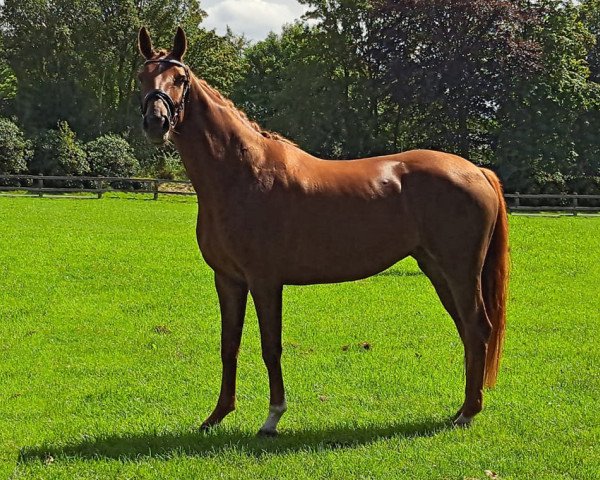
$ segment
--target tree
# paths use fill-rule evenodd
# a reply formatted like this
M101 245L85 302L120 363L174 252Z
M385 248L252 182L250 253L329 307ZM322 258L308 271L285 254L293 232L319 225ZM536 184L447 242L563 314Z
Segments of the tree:
M191 35L188 39L189 47L185 59L188 65L203 79L226 95L231 95L235 85L240 82L246 70L244 51L249 44L243 36L237 36L229 28L224 36L217 35L214 30L192 29Z
M339 105L339 97L325 77L322 63L312 54L316 43L313 30L305 25L296 24L285 27L281 35L270 34L265 40L250 47L245 53L248 66L248 72L242 82L238 83L234 92L234 100L253 118L265 127L279 132L299 143L304 148L318 155L328 156L337 153L336 143L342 139L335 122L330 122L326 110L331 110L332 105Z
M573 133L578 154L578 164L581 177L597 177L596 189L600 188L600 136L597 132L600 132L600 0L587 0L581 3L580 13L583 23L593 37L593 46L588 50L587 59L590 71L590 76L588 84L588 101L584 110L578 118L573 129ZM585 193L585 189L580 186L575 186L578 192Z
M518 83L500 111L497 132L496 163L508 190L531 191L566 191L568 177L581 175L582 171L576 136L585 137L587 132L591 133L588 114L593 107L592 92L586 58L592 44L590 33L580 21L578 7L565 2L545 1L537 4L540 23L529 35L542 47L542 69L534 77Z
M31 146L30 142L26 140L23 133L17 125L12 121L6 118L0 118L0 173L7 174L17 174L26 171L28 162L31 155Z
M381 80L398 106L398 110L413 118L404 123L414 135L408 146L423 146L454 151L468 158L489 142L487 131L517 80L529 77L538 66L539 46L528 38L526 33L536 26L535 12L523 3L505 0L486 0L475 2L468 0L379 0L375 12L378 43L373 46L372 55L382 66Z
M311 55L319 65L321 87L333 95L332 103L323 98L322 111L329 123L333 125L340 134L341 147L340 155L345 158L385 153L390 147L385 126L384 92L377 80L382 63L369 54L379 35L375 25L378 20L372 7L372 1L362 0L300 0L312 9L306 14L306 18L315 23Z
M117 133L127 138L140 159L146 155L150 161L155 153L145 149L139 116L140 101L136 76L142 61L137 49L137 32L143 24L151 30L157 47L170 47L176 27L180 25L187 31L190 44L187 60L192 68L211 83L228 93L243 71L242 51L247 42L231 33L221 36L198 27L205 15L197 0L6 0L0 7L0 31L9 72L13 72L18 86L15 98L9 101L9 108L18 118L27 133L36 137L64 119L81 138L88 141L108 133Z
M136 45L136 32L142 24L149 25L158 40L168 45L178 24L196 29L204 15L195 0L168 1L158 0L6 0L0 11L0 19L7 60L20 83L14 107L19 117L30 131L49 128L61 119L66 119L82 136L90 138L109 131L121 131L130 127L136 108L134 93L136 88L135 77L140 61Z
M594 45L590 48L587 56L587 60L591 71L590 79L595 82L600 83L600 0L584 0L581 4L580 9L581 19L588 30L594 37Z
M233 90L232 95L234 102L250 116L262 125L274 129L290 130L288 125L277 125L276 117L275 98L280 95L285 83L289 77L287 73L292 63L300 59L303 39L307 34L302 26L297 24L284 27L280 35L271 32L266 39L249 46L244 52L244 57L247 68L243 75L236 84Z
M2 40L0 35L0 108L5 108L6 104L16 96L17 90L17 82L13 71L6 61L6 54Z
M380 107L381 93L372 82L377 66L373 65L367 53L371 37L369 2L361 0L331 1L312 1L302 1L313 9L306 16L311 21L286 26L280 35L271 34L266 40L246 49L248 73L236 89L234 96L249 114L267 127L282 132L311 152L320 156L348 158L385 152L389 145L385 137L385 122L380 119Z

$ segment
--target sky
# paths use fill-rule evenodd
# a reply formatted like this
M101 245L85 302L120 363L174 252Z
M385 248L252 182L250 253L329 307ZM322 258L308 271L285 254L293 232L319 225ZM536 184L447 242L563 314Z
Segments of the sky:
M256 41L264 39L270 31L280 32L281 28L285 23L289 23L298 18L307 10L306 6L300 4L295 0L201 0L201 6L208 14L208 18L203 22L203 26L210 29L215 28L218 33L224 34L228 25L236 34L244 34L248 39Z

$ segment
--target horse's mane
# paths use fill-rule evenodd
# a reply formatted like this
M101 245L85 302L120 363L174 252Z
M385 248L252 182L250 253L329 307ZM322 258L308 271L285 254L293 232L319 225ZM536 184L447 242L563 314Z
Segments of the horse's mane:
M202 88L207 90L218 104L234 112L242 121L245 124L266 138L297 146L294 142L275 132L272 132L261 128L259 124L249 119L246 113L236 107L234 103L215 88L208 84L205 80L195 77L202 86Z

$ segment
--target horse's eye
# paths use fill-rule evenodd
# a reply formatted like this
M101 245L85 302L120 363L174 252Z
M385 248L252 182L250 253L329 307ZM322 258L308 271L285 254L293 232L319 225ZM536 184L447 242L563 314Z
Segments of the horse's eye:
M185 76L180 76L182 75L175 77L175 83L176 85L180 85L184 83L185 79Z

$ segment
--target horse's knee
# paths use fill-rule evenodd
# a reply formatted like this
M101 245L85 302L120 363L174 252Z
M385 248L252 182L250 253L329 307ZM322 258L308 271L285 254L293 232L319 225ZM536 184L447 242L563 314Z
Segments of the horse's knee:
M239 349L237 345L223 345L221 349L221 357L222 363L227 364L237 362L238 355L239 353Z

